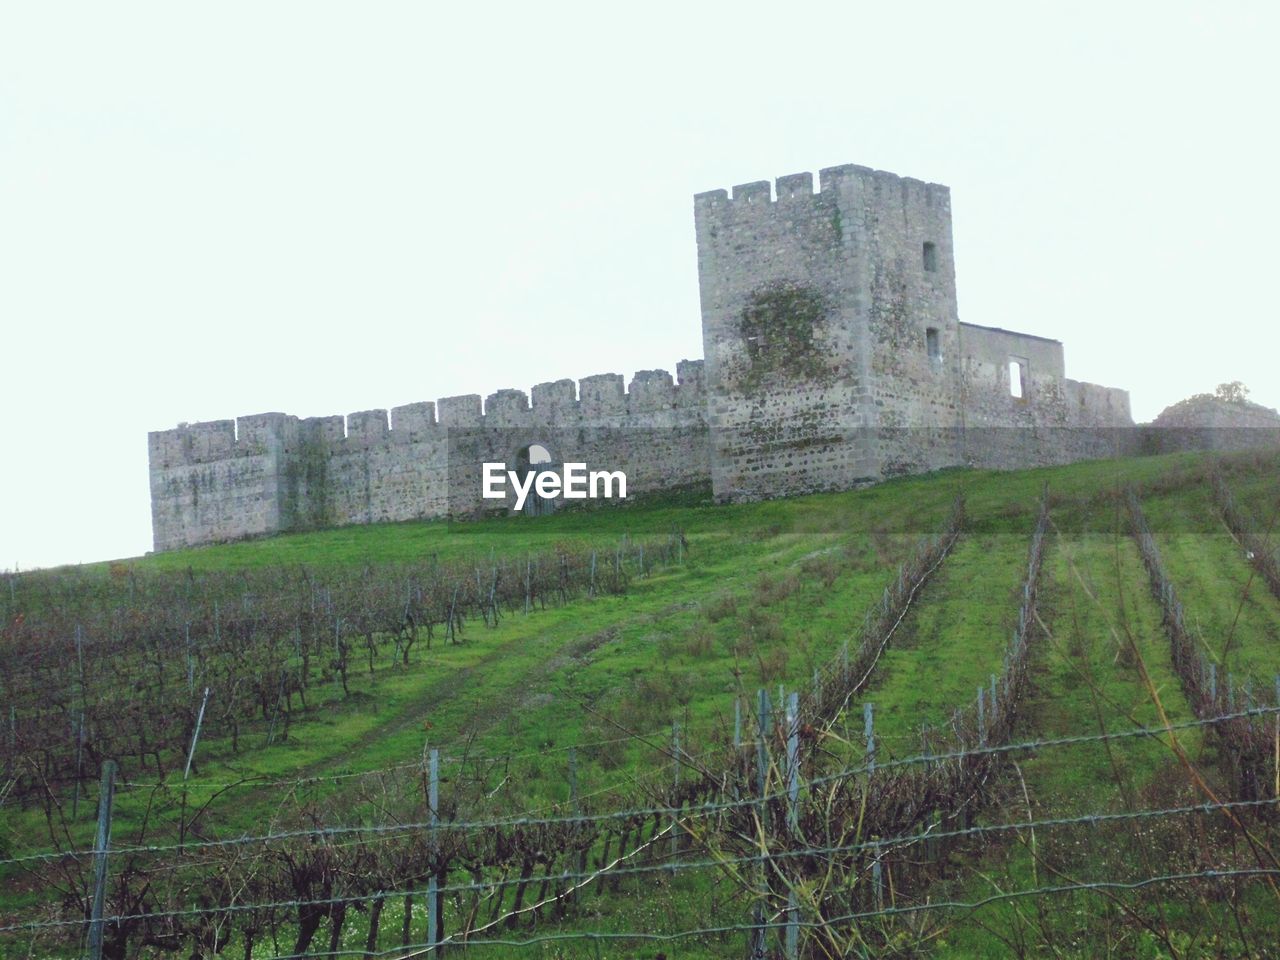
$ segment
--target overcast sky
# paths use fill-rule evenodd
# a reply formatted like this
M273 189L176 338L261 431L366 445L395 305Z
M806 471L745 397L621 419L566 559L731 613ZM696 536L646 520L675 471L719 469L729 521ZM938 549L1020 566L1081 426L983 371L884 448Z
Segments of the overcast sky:
M259 3L4 3L0 13L0 339L7 432L0 453L0 568L136 556L151 547L146 431L266 411L326 415L598 373L664 367L702 356L691 196L696 192L853 161L952 186L960 319L1064 339L1069 377L1130 388L1137 419L1225 380L1243 379L1266 406L1280 406L1275 299L1278 213L1276 120L1278 5L874 3L592 4Z

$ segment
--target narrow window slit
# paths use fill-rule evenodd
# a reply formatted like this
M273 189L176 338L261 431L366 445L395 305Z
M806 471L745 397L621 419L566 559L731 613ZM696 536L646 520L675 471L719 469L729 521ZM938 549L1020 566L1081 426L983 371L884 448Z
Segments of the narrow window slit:
M926 272L937 272L937 253L936 244L932 242L925 242L922 249L923 267Z

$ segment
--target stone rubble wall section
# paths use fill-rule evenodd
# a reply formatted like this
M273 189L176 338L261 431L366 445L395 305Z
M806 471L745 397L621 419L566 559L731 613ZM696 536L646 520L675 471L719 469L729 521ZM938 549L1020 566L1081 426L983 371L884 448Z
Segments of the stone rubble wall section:
M479 500L480 463L504 462L514 469L520 448L543 443L558 462L586 462L591 469L624 470L630 495L707 481L710 474L702 361L681 361L675 378L663 370L639 371L626 391L622 375L612 374L537 384L530 393L503 389L488 396L468 395L338 416L299 419L279 412L190 425L149 434L154 548L162 550L291 530L469 514L502 503Z

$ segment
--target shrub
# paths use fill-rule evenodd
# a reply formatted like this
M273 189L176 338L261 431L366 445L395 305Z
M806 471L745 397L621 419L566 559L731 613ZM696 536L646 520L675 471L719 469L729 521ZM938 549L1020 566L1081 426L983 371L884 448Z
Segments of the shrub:
M706 624L699 623L694 625L688 637L686 652L691 658L700 659L710 656L714 649L715 634Z
M758 580L756 586L756 597L758 602L766 607L782 601L793 594L800 587L799 578L793 571L780 576L767 573L762 575Z
M821 583L823 589L830 589L838 578L840 574L842 566L839 556L829 552L825 552L818 555L810 557L802 562L801 569L805 575Z
M721 594L711 599L703 609L704 614L710 622L715 623L736 615L737 609L737 600L732 594Z
M780 620L777 615L770 613L757 603L749 608L743 620L748 635L755 644L772 644L782 640L784 635Z
M789 658L788 650L784 647L777 647L769 651L757 654L761 683L768 684L781 679L785 677Z

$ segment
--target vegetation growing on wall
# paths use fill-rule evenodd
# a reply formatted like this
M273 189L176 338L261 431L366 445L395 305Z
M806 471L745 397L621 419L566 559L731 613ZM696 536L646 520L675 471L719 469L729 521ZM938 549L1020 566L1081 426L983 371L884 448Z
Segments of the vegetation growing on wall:
M1193 395L1173 405L1168 411L1189 410L1209 402L1218 401L1244 406L1257 406L1249 400L1250 392L1249 388L1239 380L1219 384L1212 393L1202 393Z
M819 332L828 319L830 307L826 297L812 287L785 280L767 283L752 294L739 319L739 331L746 344L745 362L737 380L742 392L753 393L775 378L816 380L821 383L829 382L832 372L821 345Z
M333 521L328 482L328 454L324 444L315 438L300 441L297 458L288 458L284 472L284 495L282 505L282 520L289 529L314 529L332 525Z

